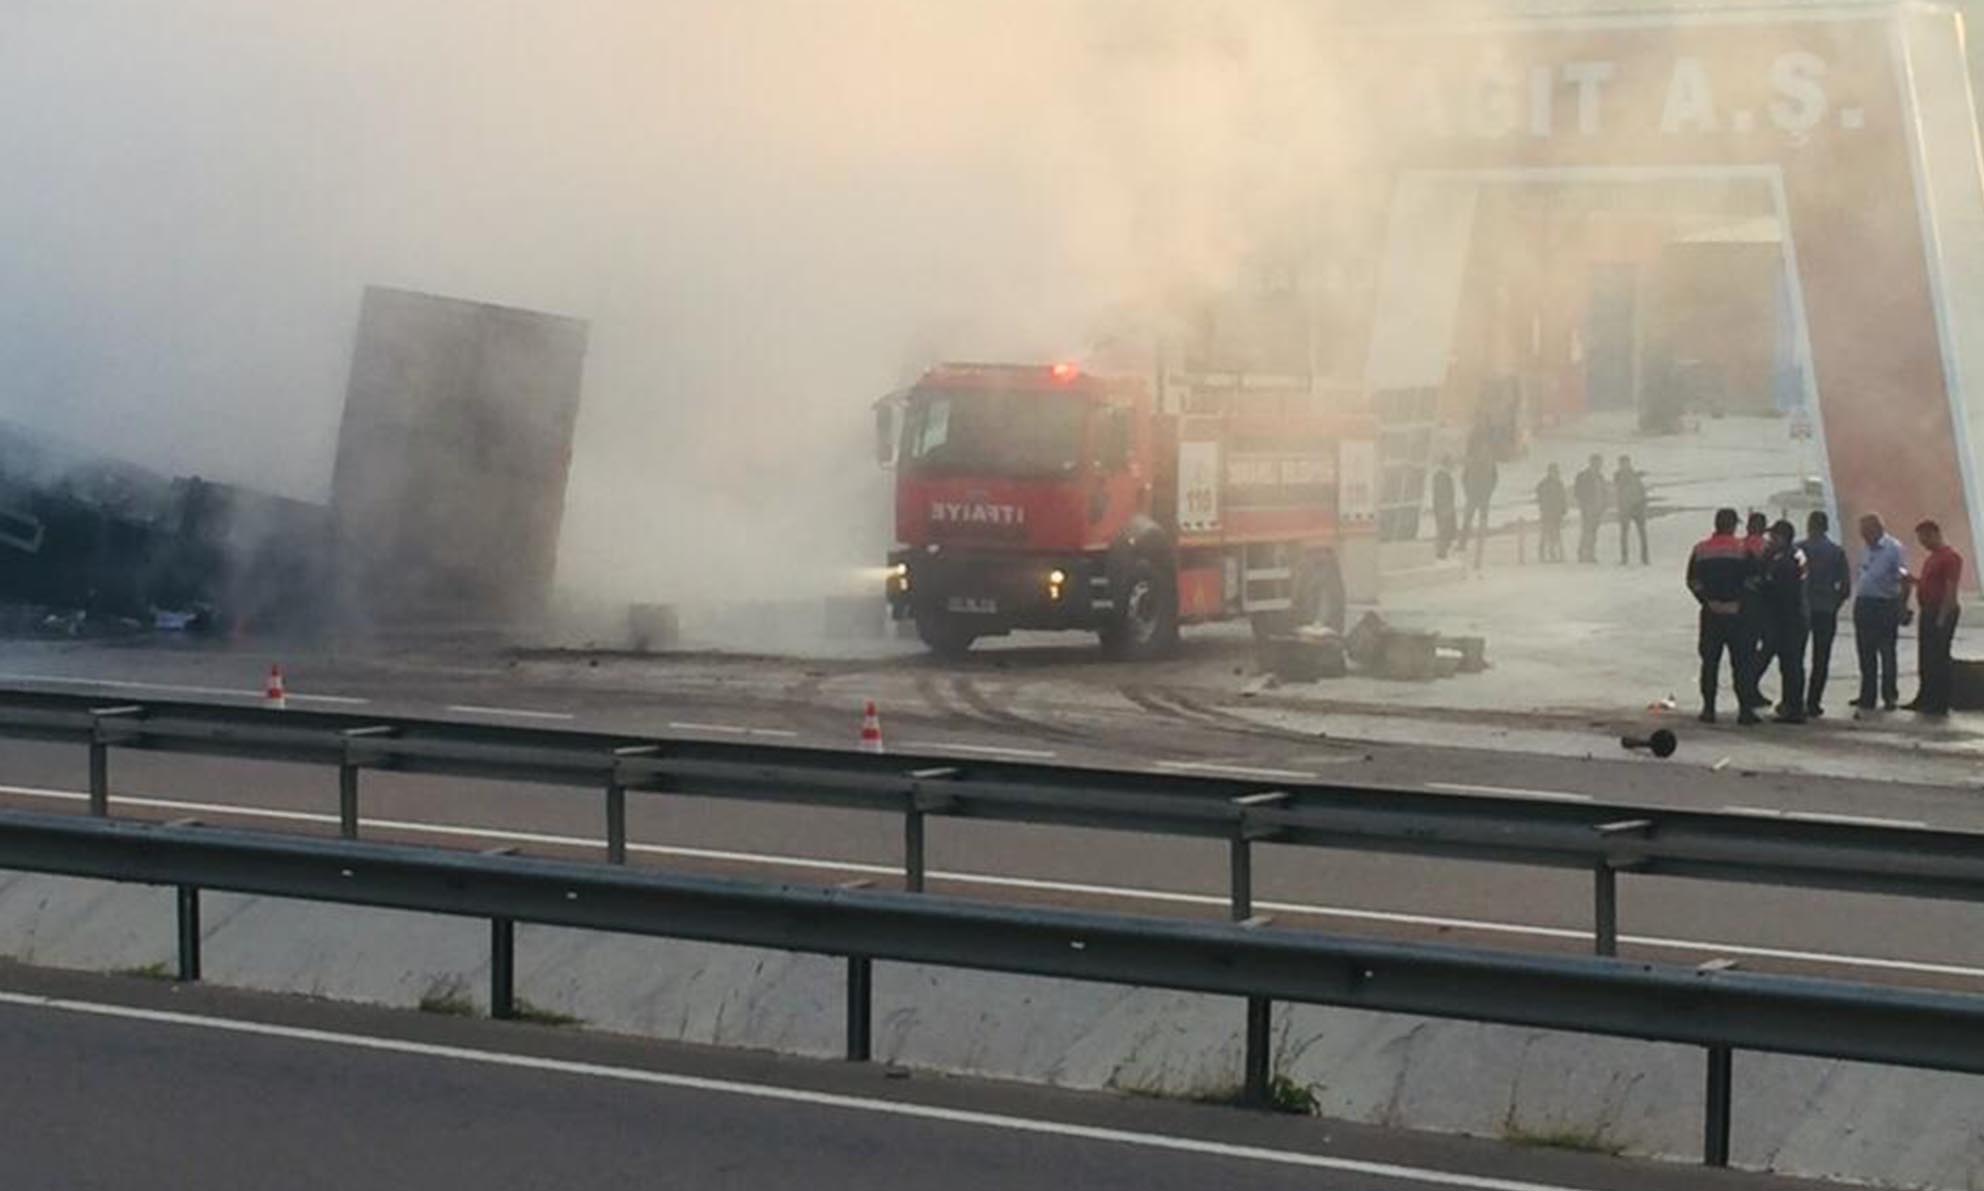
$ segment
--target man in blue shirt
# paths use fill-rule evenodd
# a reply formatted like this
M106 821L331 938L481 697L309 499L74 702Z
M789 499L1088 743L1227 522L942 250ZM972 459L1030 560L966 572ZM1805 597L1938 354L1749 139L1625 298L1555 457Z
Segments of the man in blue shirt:
M1877 690L1884 709L1892 711L1899 705L1896 665L1897 639L1903 612L1908 575L1901 543L1886 531L1880 516L1869 512L1860 519L1859 528L1866 549L1860 562L1854 592L1854 623L1860 675L1860 693L1853 706L1865 712L1874 709Z
M1798 547L1807 559L1806 591L1809 614L1811 652L1808 687L1804 697L1806 716L1816 718L1823 715L1822 698L1829 674L1829 663L1837 628L1838 612L1850 593L1850 573L1844 550L1827 536L1829 517L1824 510L1816 510L1809 515L1807 524L1808 536ZM1797 699L1796 693L1785 691L1784 702L1790 704Z

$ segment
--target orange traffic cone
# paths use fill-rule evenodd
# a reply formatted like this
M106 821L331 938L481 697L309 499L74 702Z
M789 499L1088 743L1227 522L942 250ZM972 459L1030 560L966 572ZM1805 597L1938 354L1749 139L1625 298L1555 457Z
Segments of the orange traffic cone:
M265 686L265 707L278 710L285 709L287 704L286 693L283 676L279 665L272 665Z
M866 703L859 737L859 748L862 752L880 754L885 751L882 733L876 704L871 700Z

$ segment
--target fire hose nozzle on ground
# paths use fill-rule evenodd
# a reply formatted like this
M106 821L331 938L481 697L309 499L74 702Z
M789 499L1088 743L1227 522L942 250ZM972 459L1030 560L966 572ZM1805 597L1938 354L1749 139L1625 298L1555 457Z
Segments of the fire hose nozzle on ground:
M1678 740L1674 733L1667 729L1659 729L1644 737L1626 735L1621 738L1622 747L1629 750L1647 750L1657 757L1664 758L1671 756L1678 748Z

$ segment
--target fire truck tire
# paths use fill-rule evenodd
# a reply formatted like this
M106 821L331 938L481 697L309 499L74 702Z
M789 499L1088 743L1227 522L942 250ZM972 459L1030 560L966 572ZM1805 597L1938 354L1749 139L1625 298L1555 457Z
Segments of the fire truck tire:
M1144 660L1168 655L1178 643L1177 580L1171 567L1162 566L1149 555L1131 557L1112 578L1113 608L1099 635L1106 655L1121 660Z
M940 657L955 660L968 654L978 634L954 617L940 611L931 611L916 615L915 622L918 635L929 650Z

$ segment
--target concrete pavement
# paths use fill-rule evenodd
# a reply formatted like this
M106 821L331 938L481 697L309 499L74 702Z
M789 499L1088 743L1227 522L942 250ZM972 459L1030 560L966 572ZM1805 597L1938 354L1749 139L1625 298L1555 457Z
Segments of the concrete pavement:
M0 966L0 1049L10 1077L0 1083L0 1120L8 1121L7 1184L22 1187L221 1191L389 1186L492 1191L514 1188L959 1188L1197 1189L1232 1186L1349 1191L1809 1191L1820 1184L1625 1160L1568 1150L1411 1136L1344 1124L1108 1095L1090 1095L624 1040L605 1036Z

